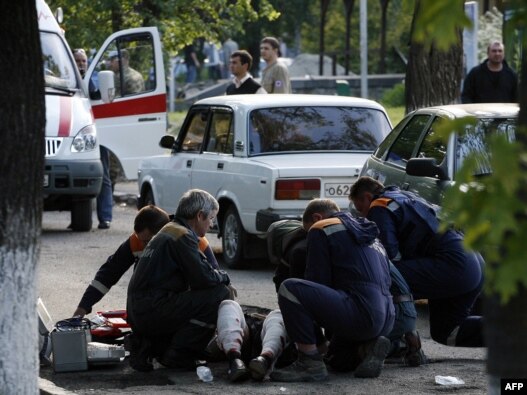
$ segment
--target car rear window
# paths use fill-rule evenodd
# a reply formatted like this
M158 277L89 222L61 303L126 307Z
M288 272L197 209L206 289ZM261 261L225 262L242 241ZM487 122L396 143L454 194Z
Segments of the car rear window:
M332 151L336 150L355 151L373 151L391 128L385 115L382 111L366 108L301 106L303 107L284 107L253 110L250 115L249 126L249 154L254 155L281 152L310 151Z
M497 133L505 135L509 141L515 141L516 125L516 119L492 119L479 119L475 126L469 126L465 129L465 133L457 137L456 154L456 160L457 165L456 172L461 167L465 158L470 154L477 153L477 168L474 175L490 174L492 171L490 164L490 150L487 144L487 136L492 133Z

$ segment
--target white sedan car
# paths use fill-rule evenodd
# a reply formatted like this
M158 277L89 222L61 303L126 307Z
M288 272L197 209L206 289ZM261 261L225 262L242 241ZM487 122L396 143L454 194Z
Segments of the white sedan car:
M139 166L139 207L153 203L172 213L176 210L179 199L186 190L193 188L204 189L216 197L220 205L218 216L218 229L222 242L224 263L231 268L240 268L251 258L266 256L263 239L270 224L279 220L289 218L299 219L308 202L314 198L332 198L344 210L348 208L348 192L366 160L392 128L384 107L373 101L351 97L310 95L270 95L255 95L219 96L198 101L190 108L177 137L164 136L159 145L172 150L169 154L146 158Z

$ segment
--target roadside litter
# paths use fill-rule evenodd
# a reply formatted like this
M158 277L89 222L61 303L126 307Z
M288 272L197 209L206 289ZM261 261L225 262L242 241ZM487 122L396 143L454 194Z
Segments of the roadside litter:
M448 386L457 385L462 385L466 383L463 380L453 376L443 376L437 375L436 374L435 379L436 384Z

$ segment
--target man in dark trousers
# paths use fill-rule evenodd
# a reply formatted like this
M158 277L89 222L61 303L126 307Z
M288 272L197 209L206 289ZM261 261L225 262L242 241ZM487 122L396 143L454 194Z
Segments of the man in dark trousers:
M358 346L361 362L355 370L355 377L379 377L384 360L390 349L390 342L385 336L390 333L394 322L394 310L390 288L389 262L383 247L377 239L378 231L376 224L363 218L356 219L348 213L340 212L336 203L329 199L315 199L307 205L303 215L304 228L309 229L307 239L307 261L304 280L291 278L284 281L279 289L278 300L288 335L296 344L299 358L290 366L276 370L271 375L272 380L285 382L326 380L328 375L324 361L316 346L316 325L324 328L332 334L331 343L344 347Z
M416 328L417 314L413 298L408 285L396 267L390 262L391 292L395 309L395 319L393 328L387 336L392 344L388 358L401 359L406 365L415 367L425 363L427 359L421 347L421 341ZM282 282L289 278L304 278L307 255L307 233L303 227L301 221L293 220L282 220L272 224L267 232L268 254L270 261L276 265L275 274L273 278L277 293ZM358 356L354 350L330 344L328 352L325 356L326 363L334 370L343 372L354 370L359 363ZM325 337L321 333L317 335L317 343L323 342L326 338L330 338L327 333Z
M444 345L469 347L483 347L482 317L469 314L481 290L483 279L482 270L484 263L480 254L467 252L463 247L463 236L460 232L453 230L440 231L435 207L415 194L401 190L394 186L384 187L382 183L369 177L361 177L352 185L350 196L357 210L364 216L376 223L380 231L380 237L389 257L408 283L411 291L416 299L428 299L431 338Z
M229 65L229 69L234 77L232 83L226 87L226 95L243 94L263 94L267 93L263 87L251 77L248 71L251 67L252 63L252 57L246 50L238 50L231 54Z
M488 47L487 52L488 58L469 72L464 81L461 99L462 103L495 103L499 102L506 103L514 103L518 101L518 78L516 74L508 65L504 58L504 47L502 43L498 41L493 41Z
M94 305L100 301L131 267L138 262L147 244L158 231L170 221L170 216L163 210L153 205L149 205L140 209L134 220L134 231L118 248L113 254L108 257L106 261L98 270L93 279L86 289L73 315L74 316L83 317L87 314L91 313ZM219 267L213 252L207 239L204 237L200 239L199 245L200 251L204 253L210 263L217 268Z
M228 274L214 267L199 249L199 238L204 236L211 226L219 209L219 205L215 198L206 191L195 189L186 192L179 201L174 220L163 227L155 237L150 241L136 267L129 283L127 299L127 311L128 319L133 331L133 337L130 341L130 365L137 370L147 371L152 369L151 358L155 357L159 363L170 368L195 368L195 361L205 356L205 348L212 337L216 328L217 314L220 303L230 297L230 280Z

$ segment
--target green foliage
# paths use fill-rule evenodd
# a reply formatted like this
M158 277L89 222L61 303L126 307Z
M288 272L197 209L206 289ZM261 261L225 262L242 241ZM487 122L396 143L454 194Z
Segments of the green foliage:
M401 73L405 72L405 66L394 50L395 47L407 56L412 13L407 8L409 4L413 6L413 0L391 0L388 7L386 41L386 64L388 73ZM336 53L339 64L343 65L345 46L345 9L342 1L331 1L329 6L326 18L325 37L325 53ZM368 1L368 69L372 72L377 69L379 61L381 18L380 1ZM310 1L307 10L313 17L302 24L301 45L302 52L319 54L320 1ZM350 71L358 74L360 70L360 12L359 1L355 1L351 19L350 55Z
M75 47L92 48L99 48L105 38L114 31L128 28L146 26L156 26L161 30L164 47L169 53L174 53L197 38L204 38L217 42L225 33L234 34L243 31L243 24L248 21L255 21L261 18L273 20L279 17L280 13L274 9L269 0L260 0L258 9L255 8L250 0L195 0L191 1L183 0L151 0L147 2L139 0L49 0L48 3L53 10L60 6L64 11L64 22L62 26L65 30L67 38L71 45Z
M414 38L417 41L422 43L425 47L430 47L433 43L439 49L444 51L448 50L453 43L457 42L458 38L457 33L458 29L472 26L471 22L465 14L463 4L464 0L420 0L420 6L418 18L414 21L415 25Z
M388 89L384 92L380 101L384 106L389 106L393 107L400 106L405 106L405 87L404 83L399 83L395 85L390 89Z
M444 223L453 223L465 231L465 244L468 249L480 251L484 255L487 262L485 273L485 292L500 294L504 303L516 294L520 285L527 286L527 265L525 265L525 240L527 240L527 221L524 220L527 213L525 205L518 197L519 187L527 182L527 176L520 168L520 146L516 143L509 143L504 136L496 135L490 138L489 144L491 148L490 157L494 174L476 179L473 175L478 163L478 155L473 155L466 159L462 168L456 176L456 186L447 191L443 203Z

